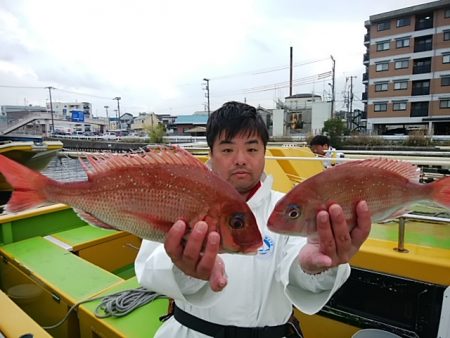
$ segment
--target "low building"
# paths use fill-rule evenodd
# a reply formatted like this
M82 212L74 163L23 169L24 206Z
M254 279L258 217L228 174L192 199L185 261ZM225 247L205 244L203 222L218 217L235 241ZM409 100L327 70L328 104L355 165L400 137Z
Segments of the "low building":
M156 114L154 113L139 113L139 116L135 117L131 125L131 130L136 133L146 133L146 129L151 128L161 123Z
M181 115L177 117L174 123L175 130L173 135L182 136L202 136L206 135L206 125L208 120L208 116L207 112L197 112L191 115ZM205 127L205 132L203 133L199 128L193 129L197 127ZM195 134L202 134L200 135L191 135L192 129Z

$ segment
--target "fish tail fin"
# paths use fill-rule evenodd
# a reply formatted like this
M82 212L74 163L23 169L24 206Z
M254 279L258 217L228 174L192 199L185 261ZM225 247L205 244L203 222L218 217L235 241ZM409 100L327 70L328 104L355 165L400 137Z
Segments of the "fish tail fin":
M432 183L432 199L436 202L445 207L450 208L450 177L446 177Z
M43 193L45 186L49 184L51 180L38 172L32 170L0 154L0 171L14 190L11 197L8 202L6 210L12 212L17 212L40 205L47 201L45 194Z

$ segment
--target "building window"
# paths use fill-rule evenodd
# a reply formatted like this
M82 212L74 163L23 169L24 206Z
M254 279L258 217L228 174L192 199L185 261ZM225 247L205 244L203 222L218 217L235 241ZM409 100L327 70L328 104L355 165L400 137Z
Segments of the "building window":
M441 86L450 86L450 75L445 75L447 76L442 76L441 79Z
M442 63L445 64L450 63L450 54L443 54L443 58Z
M389 69L389 63L387 62L380 62L382 63L377 63L376 66L376 71L379 72L384 71L388 71ZM450 57L450 54L449 55Z
M378 41L376 45L377 51L382 51L389 50L390 48L390 42L389 40L387 41L383 41L379 42Z
M375 90L376 92L387 91L388 89L388 82L385 82L381 83L376 83L375 86Z
M374 111L377 112L383 112L387 111L387 102L377 102L379 103L374 103Z
M409 67L409 60L397 60L399 61L395 61L395 69L404 69Z
M448 9L445 9L444 16L446 18L450 18L450 8L446 8Z
M440 108L446 109L450 108L450 99L440 99Z
M407 107L407 101L396 101L398 102L393 102L393 111L405 111Z
M450 30L444 30L443 33L443 40L446 41L450 40Z
M397 19L396 24L397 27L409 26L410 24L410 17L405 17Z
M380 31L389 30L390 28L390 21L388 20L389 21L384 21L377 24L377 30Z
M406 38L400 38L396 39L396 48L402 48L409 47L410 45L410 38L408 37Z
M408 82L407 80L405 81L395 81L394 84L394 90L404 90L408 88Z

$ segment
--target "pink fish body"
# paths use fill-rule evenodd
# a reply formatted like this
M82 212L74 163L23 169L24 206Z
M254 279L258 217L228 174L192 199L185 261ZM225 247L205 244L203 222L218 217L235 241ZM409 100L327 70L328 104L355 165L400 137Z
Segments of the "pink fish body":
M271 231L292 235L307 236L316 232L316 215L318 211L325 210L332 204L336 203L342 206L349 228L353 228L356 222L355 208L357 203L362 200L366 201L372 216L372 221L377 222L391 218L397 217L406 212L407 207L416 202L423 200L431 200L450 209L450 176L428 184L419 184L420 173L418 168L410 163L393 160L381 159L368 159L370 160L355 161L335 166L304 181L296 186L278 202L269 218L268 227Z
M107 155L96 158L88 157L90 169L82 162L88 177L87 181L64 183L53 180L0 155L0 170L14 190L6 208L7 211L16 212L49 202L67 204L74 208L82 218L92 225L126 231L149 240L164 242L165 234L177 219L185 220L190 227L202 219L208 223L209 231L217 231L221 235L221 251L249 253L255 252L262 243L261 235L253 214L244 200L231 184L220 178L188 152L180 148L165 148L157 151L153 150L143 154Z

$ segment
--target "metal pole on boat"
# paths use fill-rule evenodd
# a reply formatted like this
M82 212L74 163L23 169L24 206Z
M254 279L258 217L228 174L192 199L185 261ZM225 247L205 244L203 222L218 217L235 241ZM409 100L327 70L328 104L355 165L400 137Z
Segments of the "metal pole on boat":
M398 240L398 247L394 249L396 250L403 253L407 253L409 251L404 247L405 235L405 217L400 217L399 220Z
M56 89L50 86L49 87L45 87L49 89L50 108L51 118L51 134L53 134L55 129L54 126L53 105L52 107L52 97L51 90L54 89Z

